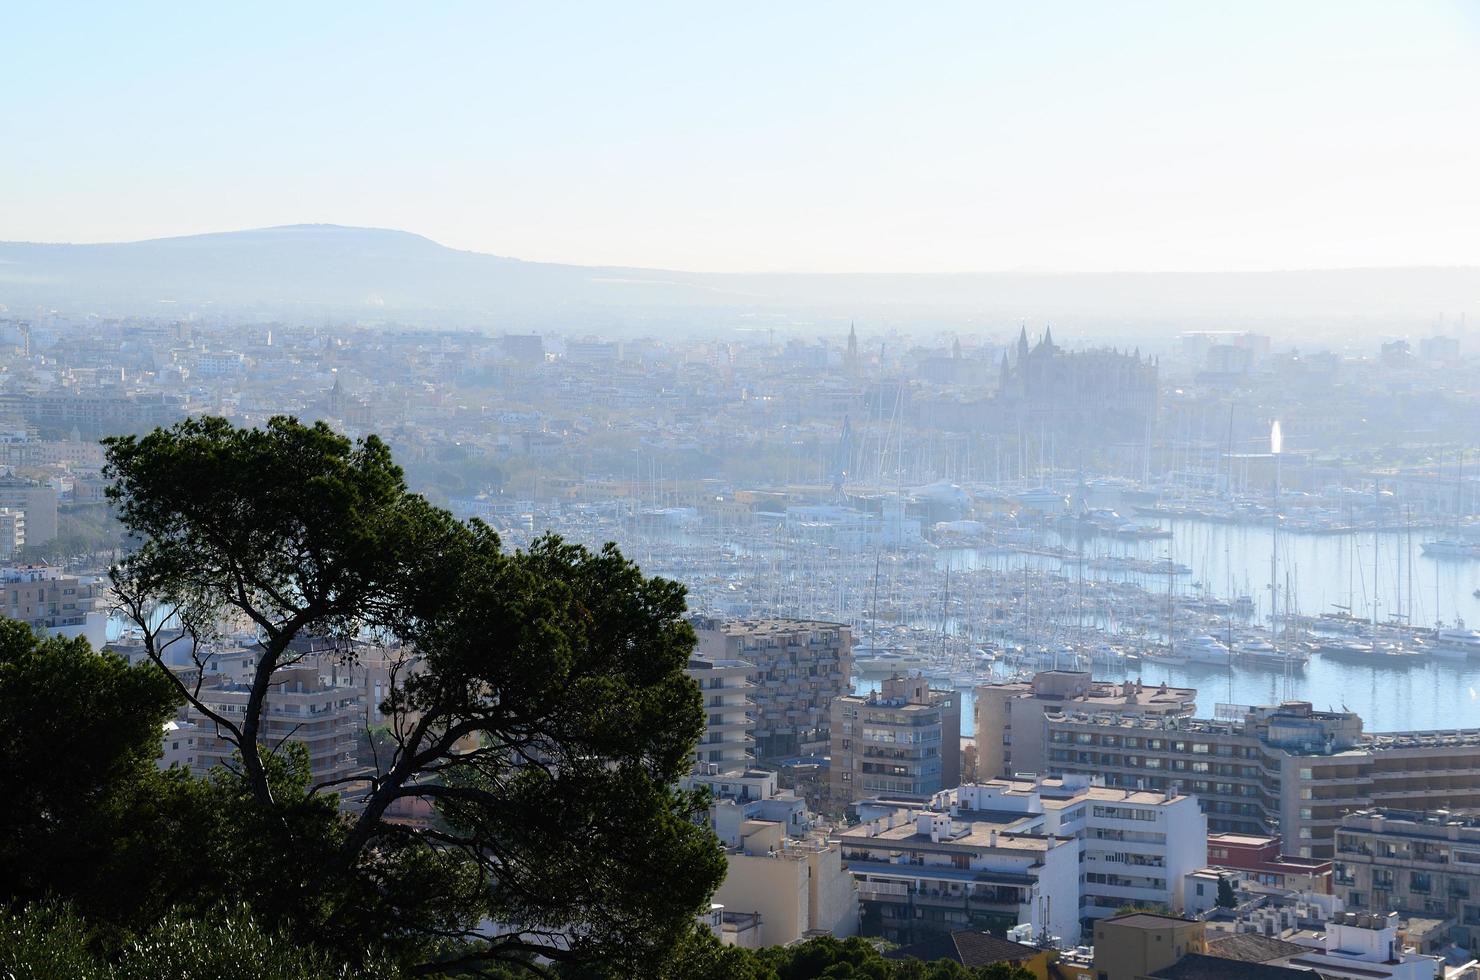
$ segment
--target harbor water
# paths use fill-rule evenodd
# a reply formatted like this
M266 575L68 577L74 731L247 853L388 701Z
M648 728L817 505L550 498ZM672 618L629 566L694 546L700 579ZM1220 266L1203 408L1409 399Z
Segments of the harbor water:
M1319 709L1348 709L1361 714L1367 731L1393 731L1480 726L1480 660L1450 661L1430 660L1402 669L1338 662L1314 655L1304 670L1285 678L1278 670L1147 664L1120 670L1096 668L1096 678L1196 687L1198 714L1208 717L1219 702L1254 706L1289 699L1309 700ZM1437 535L1419 530L1378 534L1279 534L1278 575L1280 614L1316 615L1349 606L1355 615L1371 619L1375 602L1378 621L1404 615L1415 626L1449 625L1460 619L1480 627L1480 561L1427 558L1420 546ZM1270 563L1274 533L1270 527L1162 519L1161 526L1173 532L1170 539L1131 541L1095 537L1078 542L1045 533L1044 547L1067 547L1089 558L1105 554L1150 559L1170 558L1192 570L1177 576L1084 571L1086 577L1112 577L1183 596L1201 590L1220 596L1248 595L1256 602L1256 621L1267 624L1270 610ZM962 549L941 550L936 563L954 569L988 567L1006 571L1024 566L1061 570L1061 575L1076 575L1073 564L1042 556ZM963 734L974 734L974 698L963 689ZM859 677L859 690L875 689L878 682Z

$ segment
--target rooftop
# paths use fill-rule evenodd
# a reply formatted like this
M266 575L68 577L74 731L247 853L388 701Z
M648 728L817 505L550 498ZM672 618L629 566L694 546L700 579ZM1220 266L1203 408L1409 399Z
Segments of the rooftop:
M1029 852L1045 852L1065 839L1032 834L1019 834L1001 829L1008 824L989 820L958 820L953 827L955 832L933 843L930 833L920 833L913 815L909 819L891 828L876 829L876 824L861 824L842 831L838 836L843 842L857 846L874 841L930 847L960 847ZM1022 819L1022 814L1011 814L1012 823Z
M751 635L755 634L786 633L810 630L829 630L850 628L845 624L819 620L774 618L750 619L728 620L718 624L715 628L724 633Z
M1309 980L1316 975L1309 969L1274 966L1265 963L1230 960L1215 956L1192 953L1184 956L1174 964L1152 972L1149 976L1158 980Z
M1163 929L1196 924L1194 920L1176 916L1150 912L1133 912L1102 920L1101 925L1111 924L1122 927L1141 929Z
M1223 959L1263 963L1300 955L1310 948L1270 936L1253 933L1241 933L1208 941L1209 954Z

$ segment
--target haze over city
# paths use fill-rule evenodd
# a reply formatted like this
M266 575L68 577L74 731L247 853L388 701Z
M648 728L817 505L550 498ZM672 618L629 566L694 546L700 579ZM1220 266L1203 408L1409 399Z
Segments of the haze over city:
M1480 980L1480 300L1479 4L1434 3L842 4L39 6L6 12L0 108L0 977L35 980Z

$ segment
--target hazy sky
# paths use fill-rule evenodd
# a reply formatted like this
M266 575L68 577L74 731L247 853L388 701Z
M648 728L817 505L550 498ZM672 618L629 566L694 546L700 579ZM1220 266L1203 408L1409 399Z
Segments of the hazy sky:
M1214 269L1480 263L1480 2L1282 2L888 3L541 3L13 4L4 15L0 59L0 240L109 241L309 221L404 228L459 247L531 259L724 271L947 271L1017 269Z

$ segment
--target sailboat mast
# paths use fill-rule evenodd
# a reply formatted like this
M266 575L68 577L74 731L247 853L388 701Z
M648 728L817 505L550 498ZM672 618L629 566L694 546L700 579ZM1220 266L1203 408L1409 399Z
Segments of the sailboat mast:
M1374 558L1373 562L1374 572L1373 586L1372 625L1375 631L1378 620L1379 591L1378 586L1379 563L1378 558L1382 521L1381 512L1380 481L1374 474Z

